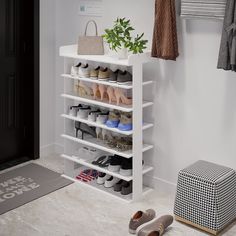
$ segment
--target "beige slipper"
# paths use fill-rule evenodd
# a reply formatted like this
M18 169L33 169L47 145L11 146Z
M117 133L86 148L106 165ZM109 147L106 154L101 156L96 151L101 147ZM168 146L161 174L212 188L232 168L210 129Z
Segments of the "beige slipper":
M147 209L149 210L146 210L146 212L139 211L135 213L133 217L131 219L129 225L129 231L131 234L135 234L138 227L154 219L155 217L155 211L151 209Z
M173 217L170 215L165 215L161 217L145 224L146 225L140 226L137 230L137 235L140 236L162 236L164 233L165 229L173 223Z

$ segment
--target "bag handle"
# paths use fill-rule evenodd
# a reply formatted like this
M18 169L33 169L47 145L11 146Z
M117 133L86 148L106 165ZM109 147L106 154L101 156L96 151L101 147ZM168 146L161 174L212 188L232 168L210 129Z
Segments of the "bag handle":
M87 22L84 35L87 36L87 32L88 26L91 22L92 23L95 25L96 35L97 37L98 35L98 31L96 22L93 20L91 20Z

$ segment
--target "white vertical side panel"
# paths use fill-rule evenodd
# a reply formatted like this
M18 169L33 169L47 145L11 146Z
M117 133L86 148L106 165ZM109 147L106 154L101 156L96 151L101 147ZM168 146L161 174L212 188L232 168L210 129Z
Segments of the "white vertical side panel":
M64 159L64 172L67 176L68 174L70 177L74 170L74 163L68 160ZM68 141L64 139L64 154L70 153L69 152L70 146ZM71 59L64 58L64 73L68 72L68 64L70 60ZM68 108L69 104L68 100L64 98L64 113L66 114L68 112ZM65 94L68 89L68 82L65 77L64 80L64 92ZM64 119L64 133L68 133L67 132L69 128L68 126L68 122Z
M142 197L143 187L142 163L142 159L143 151L142 153L143 135L142 125L143 117L143 110L142 106L143 100L143 88L142 83L143 71L142 64L138 62L135 62L133 68L133 130L134 128L133 137L133 199L134 201L138 200Z

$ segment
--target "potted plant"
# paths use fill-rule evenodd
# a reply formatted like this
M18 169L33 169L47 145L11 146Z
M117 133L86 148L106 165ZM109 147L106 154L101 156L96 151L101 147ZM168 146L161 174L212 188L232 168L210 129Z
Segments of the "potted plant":
M109 47L112 52L115 52L115 54L119 59L123 59L127 58L128 51L129 52L134 54L143 53L144 48L145 49L146 49L146 45L148 41L143 39L144 33L133 38L131 34L134 30L135 29L131 26L130 21L125 18L117 18L117 19L114 23L114 24L113 28L109 29L105 29L105 33L103 36L104 40L109 44Z

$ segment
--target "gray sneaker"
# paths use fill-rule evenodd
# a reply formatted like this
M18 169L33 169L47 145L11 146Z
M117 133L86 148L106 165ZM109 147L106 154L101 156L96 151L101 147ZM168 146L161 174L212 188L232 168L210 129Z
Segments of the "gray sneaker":
M117 78L120 70L118 69L115 71L110 71L110 78L107 80L112 83L117 83Z
M132 234L136 234L137 228L142 225L153 220L155 218L156 214L154 210L153 209L149 209L145 211L146 212L140 211L136 212L131 219L129 225L129 232Z
M162 236L164 233L167 227L169 227L173 222L173 216L169 215L165 215L161 217L152 221L152 222L147 223L144 225L140 227L141 228L137 230L137 235L140 236L146 236L155 235Z
M132 82L132 74L127 71L121 72L123 71L119 71L117 78L117 83L120 84L131 84Z

